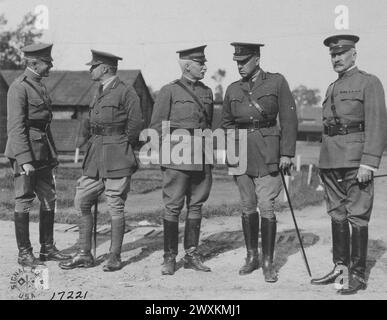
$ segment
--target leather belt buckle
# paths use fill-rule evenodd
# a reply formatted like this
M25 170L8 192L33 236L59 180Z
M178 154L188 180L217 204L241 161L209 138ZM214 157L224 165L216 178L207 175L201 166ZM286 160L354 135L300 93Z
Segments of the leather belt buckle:
M347 125L343 125L339 127L338 132L340 135L344 135L348 134L348 127Z
M337 135L337 126L331 125L329 125L325 128L327 128L327 132L328 136L332 136Z
M255 119L253 121L253 128L256 129L260 129L260 125L259 120Z

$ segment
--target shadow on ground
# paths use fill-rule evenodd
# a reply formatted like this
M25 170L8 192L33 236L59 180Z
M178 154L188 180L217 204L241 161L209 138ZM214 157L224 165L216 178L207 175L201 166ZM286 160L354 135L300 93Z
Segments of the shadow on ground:
M369 240L368 247L367 261L366 274L366 280L368 281L372 269L380 259L383 265L383 271L384 269L387 273L387 258L383 259L381 259L384 254L386 253L387 249L386 244L381 240Z
M213 234L203 239L199 249L204 261L207 261L223 253L243 247L245 247L244 237L242 231L226 231ZM156 251L163 250L163 231L159 229L151 232L147 234L140 239L133 242L123 244L122 249L122 254L138 249L142 249L139 253L123 261L123 266L140 261L146 258ZM291 229L277 233L275 255L275 264L278 271L287 263L288 257L300 251L300 247L295 230ZM312 233L302 233L304 248L314 245L319 240L318 236ZM106 234L98 236L98 240L97 247L110 240L110 235ZM63 250L64 253L71 254L75 253L78 248L78 242L69 248ZM101 263L107 258L107 254L103 254L97 258L97 265ZM183 241L184 228L180 228L179 233L179 243ZM183 264L183 260L177 261L177 269L181 268ZM241 265L244 263L241 260Z

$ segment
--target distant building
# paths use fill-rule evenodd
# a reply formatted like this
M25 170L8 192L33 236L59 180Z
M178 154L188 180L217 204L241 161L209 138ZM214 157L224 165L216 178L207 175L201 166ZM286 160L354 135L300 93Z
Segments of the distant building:
M315 106L309 106L298 109L298 113L299 124L298 129L297 140L302 141L318 141L321 139L323 126L322 123L322 108Z
M93 95L99 84L90 80L90 73L87 71L51 71L50 76L44 80L52 101L53 115L53 119L52 128L58 151L74 151L80 131L80 120L88 117L88 107ZM119 70L118 75L122 81L134 87L140 99L145 128L149 125L153 108L153 99L145 82L140 70ZM0 73L0 122L0 153L4 153L6 138L6 96L9 85L24 71L20 70L2 70Z

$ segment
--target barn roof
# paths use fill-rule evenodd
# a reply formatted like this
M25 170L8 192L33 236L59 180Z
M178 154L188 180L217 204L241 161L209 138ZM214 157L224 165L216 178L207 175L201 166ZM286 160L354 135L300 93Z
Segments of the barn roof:
M92 98L93 93L97 90L98 82L93 82L90 78L90 73L87 71L51 71L49 78L43 80L45 83L50 94L53 105L80 106L88 106ZM141 70L119 70L118 75L122 81L133 86L134 83L141 74ZM2 70L0 72L9 86L16 78L24 72L23 70Z

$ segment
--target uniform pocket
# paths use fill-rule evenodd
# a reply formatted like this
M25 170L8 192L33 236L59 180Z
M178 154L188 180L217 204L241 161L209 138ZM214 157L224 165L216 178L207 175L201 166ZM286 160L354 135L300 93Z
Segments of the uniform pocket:
M263 110L265 114L270 114L278 112L278 98L277 93L273 92L267 92L260 94L256 99L256 101Z
M126 111L120 106L120 100L116 97L109 97L100 101L98 104L100 108L100 118L103 119L104 124L105 123L118 122L121 118L121 113L124 113L124 119L126 115Z
M241 107L244 101L245 97L243 96L235 96L236 97L232 97L230 100L231 111L234 116L237 115L238 115L239 112L241 112Z
M33 106L38 107L41 105L45 104L46 103L42 100L44 99L38 98L30 98L29 100L28 98L28 103Z
M346 160L351 161L357 162L360 161L363 154L365 136L364 132L357 132L359 133L354 133L346 135L345 138L345 147L346 149L345 154Z
M104 136L103 147L104 163L106 166L106 170L109 172L126 169L130 169L134 171L138 168L138 164L136 159L132 148L127 137L119 136Z
M337 106L342 114L361 117L361 115L362 117L364 112L363 107L363 102L364 100L362 92L351 92L347 93L340 93L339 100L340 98L340 102L339 106Z
M196 105L194 101L189 99L180 99L175 101L172 107L171 118L172 118L176 121L180 121L189 119L194 117L196 109L197 109Z
M262 134L263 140L266 147L264 151L262 152L265 159L266 164L275 164L279 163L280 153L280 132L278 127L271 127L267 128L264 128L260 129L260 133Z
M49 156L49 148L47 138L45 134L35 130L31 129L29 132L29 136L31 145L32 152L34 157L36 161L43 160L47 160Z

